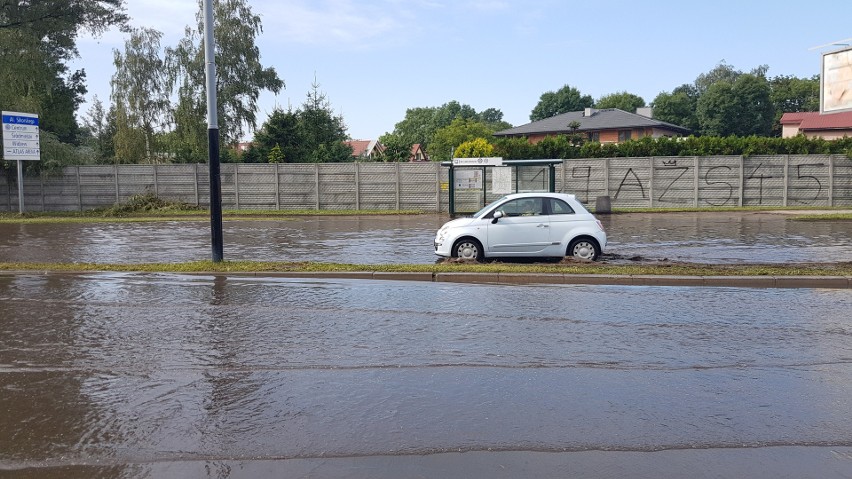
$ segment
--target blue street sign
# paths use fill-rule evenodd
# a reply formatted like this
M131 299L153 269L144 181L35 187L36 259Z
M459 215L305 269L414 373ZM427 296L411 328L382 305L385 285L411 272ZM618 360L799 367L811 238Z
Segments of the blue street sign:
M23 116L11 114L4 114L2 117L2 123L5 124L20 125L39 126L39 118L36 116Z

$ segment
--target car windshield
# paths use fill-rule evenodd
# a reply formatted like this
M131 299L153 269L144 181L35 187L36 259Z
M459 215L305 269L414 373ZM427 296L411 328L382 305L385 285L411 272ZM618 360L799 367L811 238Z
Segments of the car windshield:
M507 197L503 196L484 207L473 215L473 218L477 218L477 219L481 217L494 206L499 203L505 200L506 198Z

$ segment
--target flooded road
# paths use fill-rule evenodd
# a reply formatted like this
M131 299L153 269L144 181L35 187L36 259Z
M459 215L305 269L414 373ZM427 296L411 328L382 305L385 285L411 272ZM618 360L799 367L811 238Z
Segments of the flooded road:
M121 274L5 274L0 280L0 477L569 477L852 477L852 290L565 286L527 286Z
M655 260L665 259L682 262L718 264L759 263L820 263L852 261L852 221L820 221L816 222L790 221L790 215L774 212L704 212L700 213L685 213L647 214L637 213L602 216L602 220L612 238L608 251L623 256L637 256L644 259Z
M709 264L816 262L852 261L852 222L796 222L779 213L727 212L711 213L621 214L601 217L609 236L606 261L628 258L651 261L666 260ZM436 231L447 219L445 215L389 216L298 217L284 220L249 221L224 221L224 255L227 260L289 261L313 261L364 264L427 264L436 262L432 243ZM179 262L211 259L209 222L189 222L54 224L0 224L0 261L43 262L97 262L116 263Z

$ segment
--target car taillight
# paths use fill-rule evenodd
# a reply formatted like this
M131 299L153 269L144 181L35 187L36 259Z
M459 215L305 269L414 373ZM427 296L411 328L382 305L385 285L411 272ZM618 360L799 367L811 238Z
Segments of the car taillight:
M596 222L601 231L605 231L603 224L600 222L601 221L596 219Z

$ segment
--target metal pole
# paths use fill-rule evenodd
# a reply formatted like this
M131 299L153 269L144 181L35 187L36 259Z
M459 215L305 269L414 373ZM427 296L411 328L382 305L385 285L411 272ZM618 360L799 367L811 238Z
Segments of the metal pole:
M455 216L455 200L454 195L455 191L454 178L454 168L452 164L450 164L448 172L448 182L449 190L448 205L448 209L450 216Z
M320 174L319 165L318 162L315 166L315 189L316 193L315 198L315 209L320 211Z
M649 207L654 209L654 182L655 178L654 171L654 157L649 158L649 159L649 172L650 170L649 176L650 180L649 181Z
M742 207L745 203L745 171L744 173L745 165L745 161L743 156L739 156L739 180L740 188L738 206Z
M210 177L210 205L211 227L212 261L215 263L223 261L223 236L221 190L221 180L219 154L219 135L217 111L215 51L213 35L214 31L213 0L203 0L204 6L204 45L206 69L206 84L208 135L208 158Z
M437 207L436 212L439 213L441 212L441 167L440 163L435 162L436 178L436 203Z
M25 210L24 200L23 183L23 164L21 160L17 160L17 173L18 185L19 207L19 213L23 214Z
M789 159L789 155L784 155L784 178L783 193L782 206L788 206L789 184L789 166L790 168Z
M275 178L276 200L276 210L281 210L280 197L280 163L275 163Z
M556 187L556 171L554 162L548 165L549 169L549 189L551 193L556 191L555 185Z
M78 164L76 167L76 174L77 194L77 198L80 211L83 211L83 206L81 186L80 170L80 166Z
M354 170L355 192L355 210L361 210L360 195L360 167L358 161L353 163Z
M519 189L519 180L521 172L520 167L517 165L514 166L515 178L515 189L514 193L518 193L519 192L518 187Z
M833 191L834 187L834 157L833 155L829 157L829 176L828 180L829 184L828 189L828 207L834 207L834 200L833 202L834 195Z
M700 194L699 185L699 176L700 170L699 157L695 156L694 159L694 206L696 209L699 205L699 198Z
M486 167L482 167L482 184L483 202L482 206L484 207L487 206L487 186L486 175L487 171Z
M401 193L401 189L400 182L401 184L400 167L400 162L395 162L396 186L395 190L396 202L396 210L399 211L401 207L401 198L400 200Z

